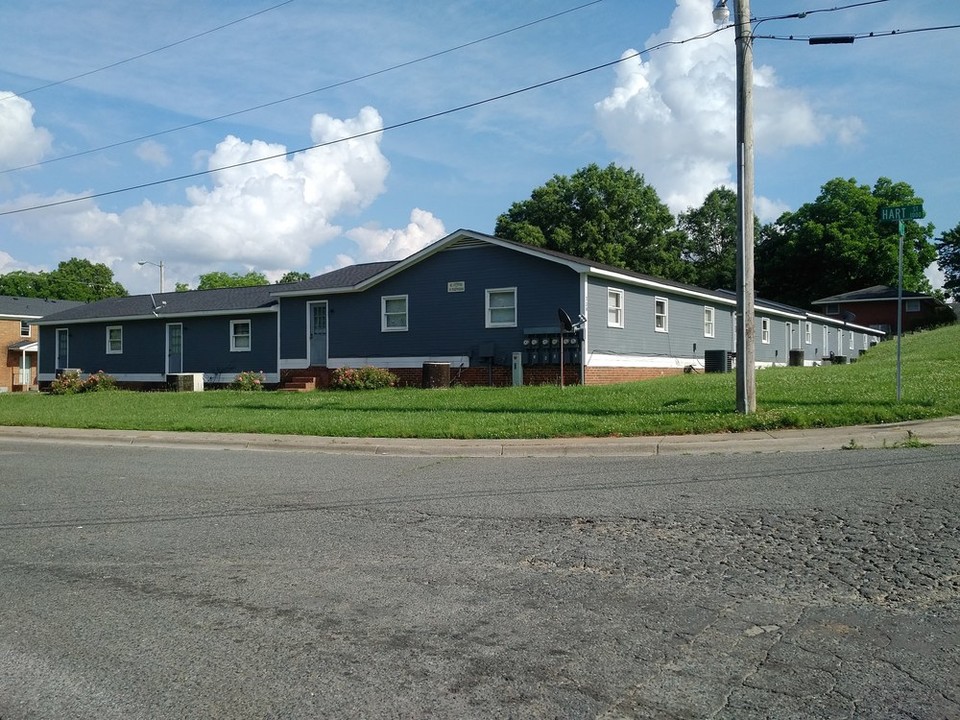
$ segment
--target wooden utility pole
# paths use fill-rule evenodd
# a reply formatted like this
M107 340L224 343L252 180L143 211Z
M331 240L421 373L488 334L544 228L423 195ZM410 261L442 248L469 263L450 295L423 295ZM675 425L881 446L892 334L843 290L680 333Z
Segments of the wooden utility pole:
M749 0L736 0L735 26L736 30L737 93L738 219L736 292L737 301L736 358L737 413L751 414L756 411L755 360L754 239L754 171L752 90L753 80L753 40Z

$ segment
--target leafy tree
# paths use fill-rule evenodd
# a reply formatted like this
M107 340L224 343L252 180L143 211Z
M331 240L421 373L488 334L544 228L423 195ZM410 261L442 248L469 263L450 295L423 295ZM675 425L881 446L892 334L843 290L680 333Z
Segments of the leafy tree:
M544 185L533 190L530 199L515 203L497 219L495 234L501 237L641 272L672 278L683 274L678 235L674 230L675 220L666 205L661 202L655 190L634 169L625 169L612 164L602 169L594 163L569 176L556 175Z
M282 284L298 282L305 280L310 279L310 274L305 272L289 271L281 279L277 281L277 284Z
M960 223L956 227L944 233L937 248L938 261L938 267L944 274L944 290L955 298L960 298Z
M880 222L880 207L917 204L922 202L909 184L880 177L872 189L852 179L835 178L822 186L820 194L814 202L805 204L795 212L784 213L776 222L763 228L757 249L755 282L758 296L805 308L815 299L872 286L897 284L899 232L897 223ZM905 230L903 279L905 290L930 291L929 281L924 276L925 268L935 259L936 251L932 243L933 225L907 221Z
M197 289L202 290L219 288L244 287L264 285L268 284L267 278L260 272L251 271L243 275L235 272L230 274L222 271L214 271L200 276L199 283Z
M0 276L0 295L41 298L51 298L48 289L48 277L46 272L33 272L18 270Z
M692 208L678 216L678 227L682 233L682 258L689 265L688 274L684 279L693 284L712 289L722 288L734 289L736 281L736 256L738 229L738 201L736 192L726 187L721 187L710 192L699 208Z
M189 284L184 282L176 282L174 287L175 292L186 292L190 290Z
M48 275L51 297L56 298L88 302L111 297L124 297L129 294L121 284L114 281L112 270L102 263L92 263L87 259L72 258L69 260L60 262L57 268Z
M38 272L16 271L0 276L0 294L51 299L75 300L85 302L89 302L110 297L121 297L129 294L121 284L114 281L112 270L102 263L93 263L85 259L72 258L69 260L60 262L55 270L48 272Z

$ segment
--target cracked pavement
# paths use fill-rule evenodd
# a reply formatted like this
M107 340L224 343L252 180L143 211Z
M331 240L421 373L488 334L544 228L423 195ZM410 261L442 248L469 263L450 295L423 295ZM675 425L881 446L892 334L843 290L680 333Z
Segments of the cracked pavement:
M0 718L334 717L339 718L714 718L932 719L960 718L960 446L792 454L650 458L408 458L186 448L61 447L0 441L4 471L0 499Z

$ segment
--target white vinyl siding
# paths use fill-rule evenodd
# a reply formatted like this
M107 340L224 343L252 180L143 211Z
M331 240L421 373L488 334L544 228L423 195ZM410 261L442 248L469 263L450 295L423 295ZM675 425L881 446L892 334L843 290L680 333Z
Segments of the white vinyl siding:
M706 305L703 309L703 333L705 338L715 338L715 308Z
M485 290L485 327L489 328L508 327L517 327L517 292L516 287L510 288L498 288Z
M381 299L381 328L382 332L400 332L408 330L408 295L397 295L395 296L383 296Z

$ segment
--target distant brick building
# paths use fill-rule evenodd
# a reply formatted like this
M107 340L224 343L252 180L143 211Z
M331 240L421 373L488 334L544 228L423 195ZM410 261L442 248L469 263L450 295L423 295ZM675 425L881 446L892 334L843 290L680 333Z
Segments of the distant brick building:
M889 334L897 334L898 288L882 285L863 289L840 294L813 301L812 305L822 308L823 314L830 317L838 317L852 323L882 330ZM956 318L946 304L937 298L923 293L902 291L903 302L902 325L903 332L909 332L919 328L951 323Z

